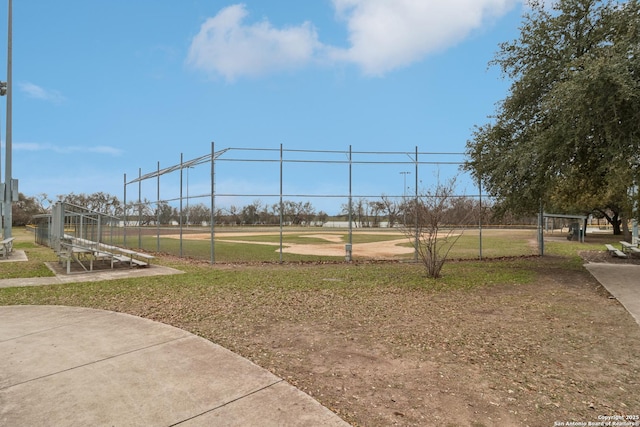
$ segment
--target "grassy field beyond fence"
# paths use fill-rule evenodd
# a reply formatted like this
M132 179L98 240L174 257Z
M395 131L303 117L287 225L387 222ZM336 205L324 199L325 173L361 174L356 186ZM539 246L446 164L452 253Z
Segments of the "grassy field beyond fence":
M340 261L345 259L345 246L349 241L348 229L342 228L285 227L282 236L282 254L280 254L280 234L277 228L233 227L224 227L216 230L213 257L216 262L228 263L237 262L272 262L329 261ZM482 250L482 257L526 256L538 254L535 229L487 229L482 231L482 242L477 229L466 229L449 256L456 259L478 259ZM181 243L179 229L163 229L158 238L155 228L144 229L139 232L132 228L127 231L127 246L133 248L162 253L207 261L211 259L211 237L209 229L191 227L183 230ZM356 261L377 260L412 260L414 256L410 240L398 229L369 228L365 229L355 228L352 235L352 259ZM110 237L110 243L123 244L122 236Z

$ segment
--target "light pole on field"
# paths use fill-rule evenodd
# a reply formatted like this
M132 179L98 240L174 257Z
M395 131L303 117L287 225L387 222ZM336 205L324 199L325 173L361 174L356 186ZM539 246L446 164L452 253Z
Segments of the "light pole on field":
M187 195L186 200L186 226L188 229L189 225L189 217L190 213L189 206L189 170L193 167L189 166L186 169L186 191Z
M399 173L402 175L403 175L404 180L403 185L403 198L406 198L406 188L407 190L406 181L406 176L411 174L411 172L409 171L403 171Z
M3 226L2 220L4 219L4 191L1 191L0 193L2 196L2 200L0 200L0 227L4 227ZM0 96L6 96L7 92L7 82L0 82ZM1 165L1 161L0 163L0 188L4 188L2 184ZM0 153L0 160L1 158L2 157ZM4 233L4 228L3 230L3 235ZM0 136L0 140L1 142L1 138Z
M12 174L12 0L8 0L8 30L7 71L6 93L7 101L6 138L5 173L5 190L3 195L4 209L4 239L12 237L12 202L15 197L16 201L18 196L16 184L14 189Z
M403 177L403 204L405 204L406 200L406 188L407 190L406 181L406 176L411 174L411 172L409 171L403 171L399 173L404 176ZM406 225L406 206L404 206L403 209L403 225Z

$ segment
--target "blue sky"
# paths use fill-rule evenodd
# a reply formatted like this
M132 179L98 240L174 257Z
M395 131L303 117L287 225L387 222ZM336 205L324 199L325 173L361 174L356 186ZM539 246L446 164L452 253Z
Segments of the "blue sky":
M216 0L120 0L98 1L74 0L30 0L13 4L13 177L20 180L20 191L26 195L107 192L123 198L123 176L136 177L140 167L144 173L179 163L182 152L186 161L209 153L212 140L218 149L234 147L339 150L370 151L401 151L462 152L474 126L485 123L509 88L496 68L487 68L500 42L516 39L524 6L517 0L293 0L232 2ZM277 166L271 165L225 163L216 170L217 191L225 193L256 193L277 191ZM285 192L310 194L345 193L345 166L315 167L291 167L285 174ZM357 169L359 194L401 194L404 188L401 165ZM190 195L206 192L209 180L207 167L190 170ZM180 178L163 178L161 199L175 197ZM6 46L6 5L0 5L0 46ZM6 80L6 47L0 47L0 80ZM155 200L155 183L144 184L143 196ZM5 98L0 105L3 148L5 140ZM137 186L127 188L129 198L137 197ZM330 211L327 200L311 202ZM436 171L421 172L421 177L434 176ZM5 151L1 159L3 181ZM227 203L243 203L230 197ZM419 185L430 186L427 178Z

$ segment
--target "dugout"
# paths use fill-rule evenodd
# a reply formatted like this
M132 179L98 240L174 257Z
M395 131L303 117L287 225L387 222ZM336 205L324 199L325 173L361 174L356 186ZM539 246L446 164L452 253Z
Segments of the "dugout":
M561 219L568 220L569 224L569 231L567 237L568 240L580 241L580 242L584 243L585 239L586 229L586 221L588 217L584 215L576 215L556 214L544 213L543 216L546 225L550 219Z

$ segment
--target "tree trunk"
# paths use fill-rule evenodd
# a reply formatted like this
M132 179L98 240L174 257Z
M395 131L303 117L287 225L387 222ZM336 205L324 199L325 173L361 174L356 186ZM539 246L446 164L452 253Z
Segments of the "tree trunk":
M607 215L605 215L605 217L613 227L613 234L617 236L622 234L621 226L622 222L618 213L614 212L611 218Z
M621 220L622 228L622 233L619 233L624 235L624 240L628 242L631 242L631 234L628 226L628 222L624 217L622 221Z

